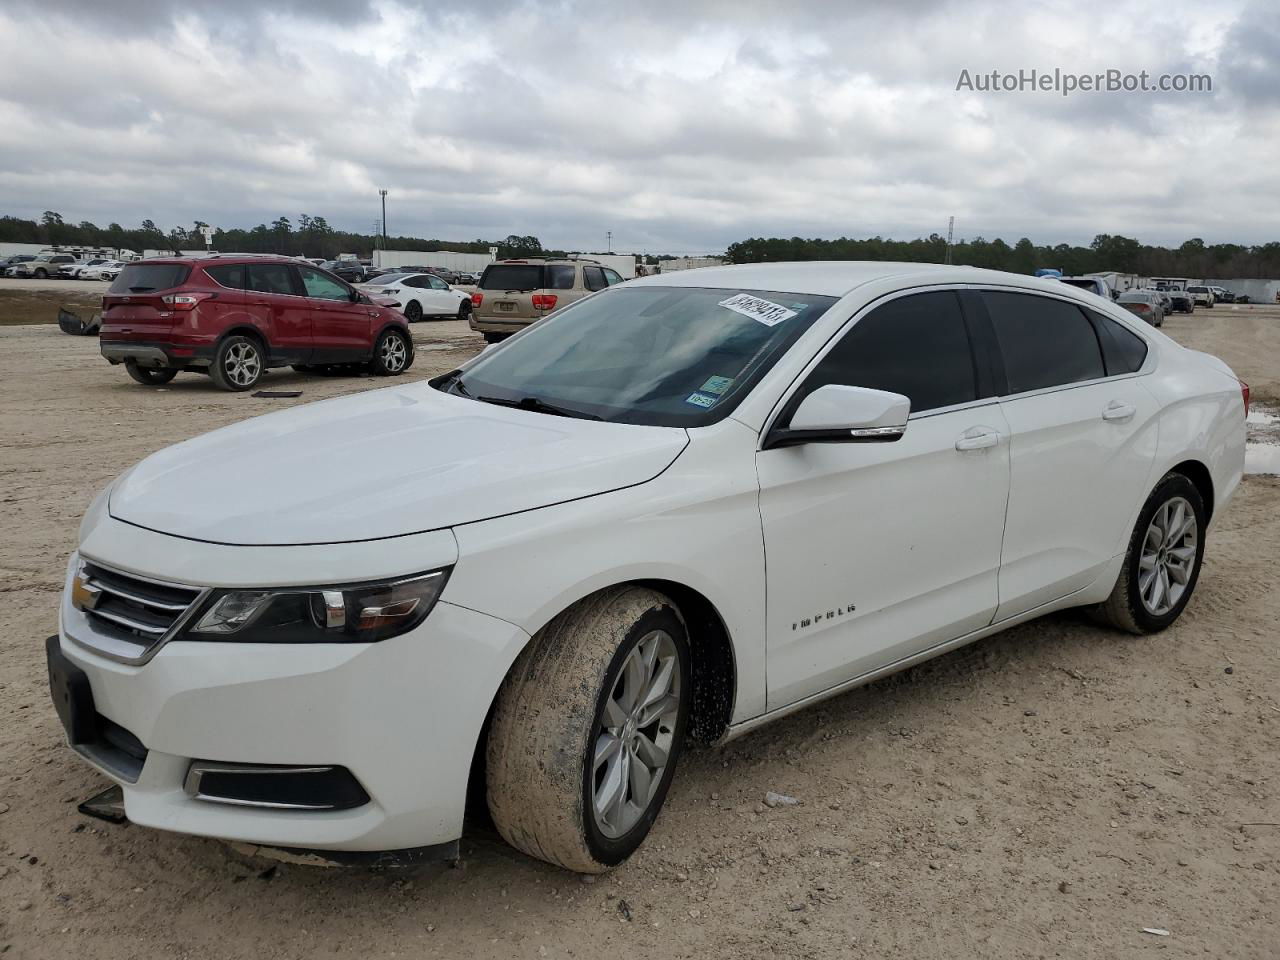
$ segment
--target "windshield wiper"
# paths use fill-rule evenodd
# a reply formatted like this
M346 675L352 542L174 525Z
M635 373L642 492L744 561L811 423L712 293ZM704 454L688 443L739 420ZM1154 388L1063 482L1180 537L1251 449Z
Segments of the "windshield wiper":
M599 421L604 418L593 414L551 404L536 397L528 396L517 399L513 399L485 396L475 396L474 399L483 402L557 416Z

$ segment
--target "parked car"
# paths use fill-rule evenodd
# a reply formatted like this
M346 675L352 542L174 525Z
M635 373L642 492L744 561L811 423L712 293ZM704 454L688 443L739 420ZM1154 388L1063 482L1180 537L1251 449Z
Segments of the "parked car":
M1144 321L1155 327L1162 327L1164 316L1164 304L1157 292L1145 290L1129 290L1119 296L1116 302L1119 306L1129 311Z
M290 366L302 372L333 365L364 366L377 375L401 375L413 362L413 343L405 320L398 312L380 305L331 274L285 257L217 256L155 259L126 265L104 297L99 349L112 364L124 363L132 379L147 385L167 384L180 371L207 373L222 389L240 391L253 389L268 368Z
M479 289L471 295L472 309L469 321L472 329L481 333L488 342L497 342L533 323L555 310L614 284L622 283L623 279L617 272L592 261L577 260L524 259L500 261L485 268L478 285Z
M1211 285L1209 289L1213 292L1214 296L1215 302L1228 303L1234 303L1236 300L1235 295L1228 290L1220 286L1215 285Z
M1208 286L1202 285L1188 285L1186 288L1187 292L1193 296L1194 302L1198 305L1202 305L1212 309L1216 301L1216 298L1213 292Z
M57 272L57 277L67 279L80 279L82 276L82 272L86 267L95 266L108 262L108 258L96 257L88 259L76 261L60 266Z
M21 264L28 263L36 259L35 255L22 254L9 256L0 261L0 276L14 276L13 271Z
M1106 281L1096 277L1072 277L1064 276L1056 279L1071 286L1086 290L1104 299L1109 301L1114 299L1113 291Z
M365 267L356 261L326 261L321 268L331 273L347 283L355 284L365 282L368 277Z
M496 830L519 850L572 870L596 874L628 858L658 817L686 740L725 741L826 698L1030 619L1078 606L1125 632L1151 635L1172 625L1194 597L1207 537L1242 479L1248 390L1220 359L1184 348L1115 306L1083 292L1017 275L929 264L781 263L715 267L640 279L572 304L443 376L249 419L155 453L108 485L87 508L47 655L54 704L75 753L120 787L133 824L302 851L322 860L456 857L468 795L485 799ZM143 269L207 271L205 262L149 263Z
M453 289L439 277L428 273L393 273L377 277L359 287L363 292L399 310L410 323L426 318L466 320L471 310L471 300L467 293Z
M86 280L103 280L112 281L116 278L127 262L118 260L108 260L95 265L87 266L79 272L79 278Z
M70 254L47 253L36 256L33 260L19 262L9 269L8 275L19 278L44 279L55 276L64 265L74 264L78 262L77 258Z
M1193 296L1184 290L1173 288L1167 288L1161 292L1170 300L1169 312L1178 312L1190 314L1194 312L1195 302Z

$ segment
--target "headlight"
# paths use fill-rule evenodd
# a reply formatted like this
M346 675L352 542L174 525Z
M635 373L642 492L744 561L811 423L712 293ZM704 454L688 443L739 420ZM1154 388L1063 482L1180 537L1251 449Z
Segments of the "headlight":
M323 587L215 590L184 634L184 639L266 643L316 643L375 642L404 633L423 623L447 582L448 568L405 578L363 584Z

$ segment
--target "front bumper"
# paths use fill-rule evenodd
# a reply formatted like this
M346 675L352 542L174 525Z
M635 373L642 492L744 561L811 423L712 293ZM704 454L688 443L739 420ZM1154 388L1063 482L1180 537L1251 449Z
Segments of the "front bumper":
M130 770L106 761L95 751L76 748L80 756L122 787L127 818L144 826L277 848L358 852L414 849L453 844L461 835L469 773L488 708L511 662L529 636L510 623L441 601L415 631L379 643L278 645L172 640L143 665L122 664L94 651L91 625L64 591L57 650L88 677L96 712L145 746L145 758ZM192 761L292 766L327 765L346 767L368 794L370 802L345 810L266 809L209 802L187 792Z

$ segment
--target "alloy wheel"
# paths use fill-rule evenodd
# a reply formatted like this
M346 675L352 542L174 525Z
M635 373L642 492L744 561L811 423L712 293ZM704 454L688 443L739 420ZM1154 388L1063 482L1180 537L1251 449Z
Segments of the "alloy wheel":
M401 335L391 334L384 339L381 349L381 360L385 369L390 372L398 372L405 368L407 353L407 346Z
M674 639L662 629L647 633L630 651L612 689L607 693L594 743L591 772L593 821L604 836L615 839L630 831L646 812L663 778L672 747L683 687L680 660Z
M1147 612L1154 616L1164 616L1180 602L1194 573L1198 549L1198 521L1192 505L1184 497L1173 497L1156 510L1146 533L1140 553L1138 587L1140 597Z
M243 342L232 344L229 348L223 361L223 368L228 380L238 386L249 386L257 380L261 372L261 360L258 350L250 343Z

